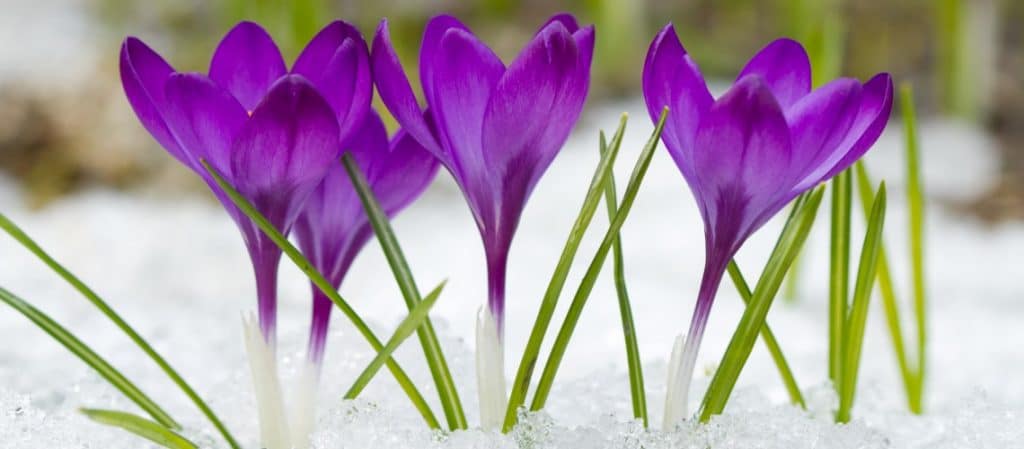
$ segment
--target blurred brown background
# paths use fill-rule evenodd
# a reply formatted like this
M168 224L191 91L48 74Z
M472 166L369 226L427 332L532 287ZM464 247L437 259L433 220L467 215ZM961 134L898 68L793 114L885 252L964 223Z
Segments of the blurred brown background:
M590 104L638 98L641 67L649 40L666 22L673 21L689 51L695 54L707 76L729 80L752 53L776 36L791 36L807 45L817 72L825 78L839 74L862 77L884 70L892 72L898 81L914 84L920 114L928 118L956 118L983 128L1000 142L1003 172L990 193L962 207L989 220L1024 217L1024 0L622 0L528 1L302 0L213 1L195 0L0 0L0 176L11 177L24 187L29 204L40 207L63 194L94 185L168 192L200 188L190 174L176 166L138 125L121 91L117 70L118 43L126 35L140 36L180 70L204 71L215 44L233 23L246 18L266 25L290 59L321 26L337 17L357 24L369 37L381 17L388 17L400 52L412 68L425 20L443 11L460 17L508 60L550 13L568 11L598 27L598 45Z

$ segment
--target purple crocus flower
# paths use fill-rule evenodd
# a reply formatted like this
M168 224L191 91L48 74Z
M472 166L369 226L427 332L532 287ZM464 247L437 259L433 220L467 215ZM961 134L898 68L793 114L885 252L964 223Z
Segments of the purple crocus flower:
M373 42L372 63L375 82L384 103L408 133L441 161L456 180L467 200L484 243L489 277L488 308L501 334L504 310L506 266L509 249L524 206L533 188L567 139L579 116L587 93L594 40L594 26L581 28L570 14L551 17L508 67L458 19L445 15L434 17L426 26L420 52L420 77L428 112L424 114L415 97L390 41L387 20L381 22Z
M340 286L354 259L373 234L372 228L359 198L343 166L339 164L331 169L306 203L304 210L295 225L295 231L302 251L313 264L336 288ZM371 113L361 128L344 147L353 156L386 214L392 217L408 205L426 189L434 177L439 166L435 158L405 132L400 131L389 141L385 127L378 115ZM325 341L332 305L330 299L314 286L312 319L309 343L310 360L318 365L322 359Z
M276 311L276 277L281 251L248 219L231 202L201 165L201 159L209 162L282 232L287 234L301 212L303 204L340 156L341 146L359 127L367 114L372 93L366 44L355 27L340 21L329 24L308 44L289 72L279 50L265 30L255 23L243 22L234 27L219 44L213 56L208 75L176 72L162 57L136 38L128 37L121 46L121 79L128 99L142 124L170 154L202 177L239 226L254 266L258 297L260 327L266 341L273 341Z
M643 73L643 90L649 113L655 121L665 105L671 109L662 139L693 193L705 223L706 253L705 268L683 355L680 375L685 377L685 392L715 294L728 264L745 240L794 198L850 166L872 146L885 127L891 110L893 89L890 75L881 73L862 85L857 79L838 78L812 91L810 63L802 45L790 39L774 40L750 60L732 87L718 99L713 98L698 67L682 46L671 24L660 32L650 46Z

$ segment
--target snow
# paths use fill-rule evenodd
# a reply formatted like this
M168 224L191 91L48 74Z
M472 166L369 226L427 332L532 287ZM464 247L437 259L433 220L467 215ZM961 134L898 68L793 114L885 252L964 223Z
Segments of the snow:
M1019 351L1024 332L1019 279L1024 262L1024 224L985 224L948 212L942 204L975 195L997 169L993 145L978 131L961 123L931 122L922 125L924 175L928 185L929 374L924 417L909 415L878 300L872 302L853 423L833 425L829 412L836 402L826 383L827 214L822 215L808 244L797 303L776 302L769 319L810 403L807 413L787 404L785 391L767 353L758 343L726 413L708 425L685 424L673 432L645 431L631 417L625 359L614 288L605 273L584 312L545 411L528 415L510 436L477 430L442 434L429 430L385 370L355 402L339 399L374 354L341 314L334 315L321 382L315 448L963 448L1015 448L1024 436L1024 362ZM211 404L246 447L257 447L257 418L240 317L256 308L252 277L239 235L227 216L208 198L156 193L130 194L100 190L80 193L38 213L25 210L12 183L0 181L0 209L102 295L160 351ZM688 326L703 260L702 226L690 195L666 152L659 150L623 234L628 277L645 369L651 429L660 429L668 357L675 336ZM12 309L0 308L0 444L12 448L149 448L135 436L89 422L75 411L82 406L139 411L71 355ZM511 380L536 310L597 161L596 128L613 128L620 110L629 110L632 118L617 168L620 191L651 126L638 103L594 107L536 190L525 213L510 259L506 373ZM443 172L428 193L393 223L423 291L448 278L449 282L432 314L470 422L479 422L474 359L475 310L485 301L483 254L471 217L450 178ZM86 301L8 237L0 235L0 284L47 312L95 348L187 426L184 434L205 447L224 447L218 435L161 372ZM370 242L340 291L385 339L406 311L378 246ZM891 193L886 235L901 301L907 302L906 226L900 129L895 122L867 159L874 175L886 177ZM286 389L302 371L309 316L309 286L289 261L281 266L279 356ZM723 286L711 317L690 394L690 411L698 404L742 310L730 283ZM416 339L409 340L396 354L439 416L443 416ZM748 277L755 277L780 228L776 220L750 240L737 259ZM559 308L562 314L608 222L600 210L577 258Z

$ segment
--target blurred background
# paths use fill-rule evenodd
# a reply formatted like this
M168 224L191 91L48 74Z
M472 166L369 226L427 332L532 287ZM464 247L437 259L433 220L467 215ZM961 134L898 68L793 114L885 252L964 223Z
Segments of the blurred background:
M952 206L987 220L1024 219L1024 25L1024 2L1017 0L531 0L422 1L418 0L147 0L0 0L0 176L18 183L29 208L40 208L62 195L93 186L161 192L202 191L197 178L175 164L138 125L122 93L117 72L118 45L126 35L140 36L182 71L205 71L216 41L236 22L247 18L264 24L281 44L287 58L293 58L309 38L327 22L337 17L355 23L370 37L380 17L388 17L407 70L412 74L424 21L444 11L464 20L508 61L548 15L560 11L573 11L583 22L597 24L598 42L590 107L639 99L639 77L647 45L655 33L670 20L675 23L683 41L709 77L730 80L751 54L776 36L790 36L803 42L811 53L817 77L826 79L840 74L864 78L883 69L892 72L899 82L912 82L920 114L931 119L968 124L993 138L999 149L999 176L983 194Z

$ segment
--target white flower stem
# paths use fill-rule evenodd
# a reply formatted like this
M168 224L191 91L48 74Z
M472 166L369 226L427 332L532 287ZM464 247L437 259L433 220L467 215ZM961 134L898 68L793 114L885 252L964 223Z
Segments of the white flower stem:
M504 371L503 345L499 333L496 318L482 306L478 312L477 331L476 359L481 428L489 430L499 429L502 424L507 404L507 398Z
M690 343L681 334L676 337L669 365L666 393L666 398L663 422L663 430L667 432L673 430L687 415L688 394L696 360L698 346Z
M306 449L310 447L310 438L314 429L316 414L316 395L318 387L320 372L320 365L313 361L307 359L295 380L289 419L289 428L292 438L292 449Z
M285 417L280 382L277 370L276 353L276 348L265 339L254 316L250 314L243 317L243 327L246 348L251 368L259 420L261 444L263 449L290 449L288 425Z

